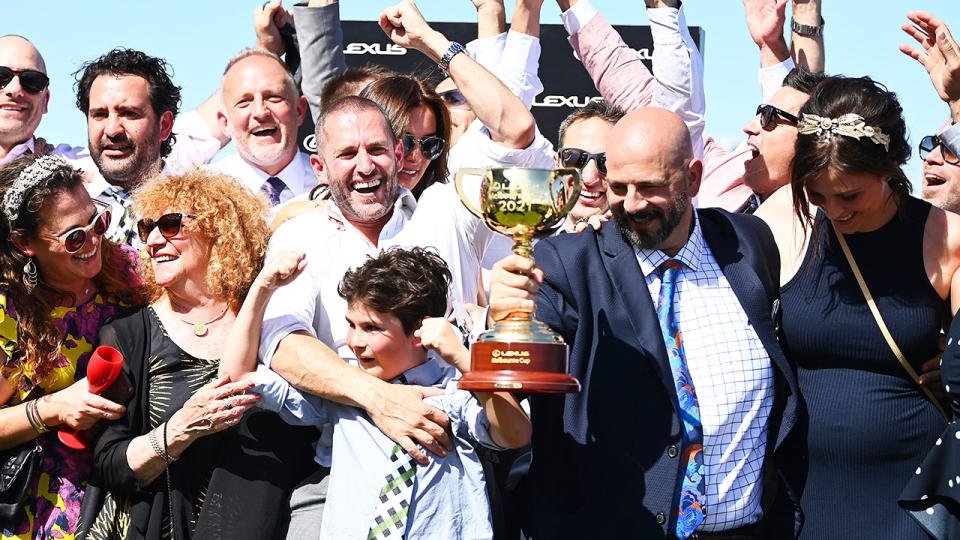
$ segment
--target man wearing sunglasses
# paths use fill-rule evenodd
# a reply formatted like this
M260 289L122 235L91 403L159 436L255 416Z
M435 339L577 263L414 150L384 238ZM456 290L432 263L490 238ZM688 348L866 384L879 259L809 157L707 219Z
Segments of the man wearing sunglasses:
M0 167L25 153L38 151L34 134L47 107L50 98L49 83L43 58L29 40L17 35L0 36ZM56 149L61 155L72 149L64 144ZM76 149L75 156L83 149Z
M926 12L913 12L908 15L909 21L901 28L909 35L915 39L922 49L902 44L900 50L923 65L929 74L932 83L939 96L949 106L951 118L941 126L936 135L929 135L922 138L919 145L919 155L923 162L922 198L939 207L960 214L960 50L948 27L940 20Z

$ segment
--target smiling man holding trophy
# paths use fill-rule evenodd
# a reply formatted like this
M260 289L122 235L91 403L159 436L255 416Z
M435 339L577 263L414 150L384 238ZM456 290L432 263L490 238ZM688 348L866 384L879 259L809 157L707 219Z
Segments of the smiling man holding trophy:
M694 157L687 128L679 117L664 109L644 108L629 113L612 128L607 140L607 193L614 219L599 229L547 238L536 245L537 266L529 259L513 255L498 262L491 278L489 322L502 321L516 311L537 312L538 317L570 345L569 370L583 385L581 394L531 394L532 456L528 486L531 498L523 510L532 518L527 531L533 538L691 538L792 538L799 519L790 478L783 475L785 441L799 417L796 381L775 336L780 261L769 229L758 218L712 209L695 210L691 203L699 188L703 165Z

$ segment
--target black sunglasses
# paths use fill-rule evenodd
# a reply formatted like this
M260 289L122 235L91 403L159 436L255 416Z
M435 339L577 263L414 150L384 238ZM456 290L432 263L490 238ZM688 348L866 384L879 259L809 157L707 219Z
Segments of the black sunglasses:
M164 238L169 239L178 235L181 231L182 225L182 221L184 217L196 219L196 216L182 213L169 213L163 215L156 220L148 219L142 219L137 222L138 235L141 241L146 243L149 236L154 227L157 227Z
M607 173L605 152L591 153L581 149L570 147L559 149L558 154L561 163L566 167L571 167L579 169L583 169L588 163L590 159L593 159L599 172L603 175Z
M441 137L435 136L428 136L419 139L408 133L404 135L402 140L404 151L404 156L408 156L419 143L422 155L429 160L436 160L442 153L445 146L445 141Z
M110 207L94 201L95 206L100 209L93 217L88 225L73 228L59 235L49 235L49 237L58 240L65 249L67 253L72 254L76 253L82 249L87 240L89 231L98 236L102 236L108 229L111 221L111 212Z
M49 82L48 76L41 72L34 70L17 70L4 66L0 66L0 88L5 88L12 80L15 75L19 77L21 87L27 92L33 94L38 94L46 88Z
M440 93L439 95L444 102L450 107L462 107L468 103L462 93L458 89L454 88Z
M798 117L769 104L762 104L757 107L756 114L759 115L761 120L760 125L763 130L770 131L776 128L779 123L777 119L778 116L791 125L796 126L800 123Z
M925 160L928 154L933 151L939 146L941 149L941 153L945 162L956 165L960 163L960 158L946 145L945 145L940 137L936 135L930 135L922 138L919 144L919 155L921 160Z

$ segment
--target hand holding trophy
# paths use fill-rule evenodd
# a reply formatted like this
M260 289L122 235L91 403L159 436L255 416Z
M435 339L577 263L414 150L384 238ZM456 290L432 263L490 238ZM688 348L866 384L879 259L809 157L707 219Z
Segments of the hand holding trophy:
M463 204L494 231L514 237L513 251L518 255L532 259L532 239L549 231L561 222L577 200L581 187L579 172L575 169L534 169L514 167L488 170L462 169L456 173L455 184ZM580 383L576 378L566 373L567 347L562 338L528 312L514 312L495 324L494 328L482 334L471 347L471 371L460 379L459 388L474 391L496 391L546 393L575 393L580 391ZM462 178L467 175L482 176L480 191L480 209L475 207L465 193Z

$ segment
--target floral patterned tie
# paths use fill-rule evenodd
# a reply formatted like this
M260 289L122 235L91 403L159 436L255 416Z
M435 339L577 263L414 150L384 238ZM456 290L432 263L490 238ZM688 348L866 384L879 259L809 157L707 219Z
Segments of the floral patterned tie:
M677 393L680 414L683 426L681 462L682 476L674 504L676 515L674 534L681 539L686 539L703 523L705 512L705 495L703 455L703 437L699 405L685 357L681 334L674 313L674 304L678 299L674 294L681 269L681 263L671 258L661 265L662 277L657 312Z

